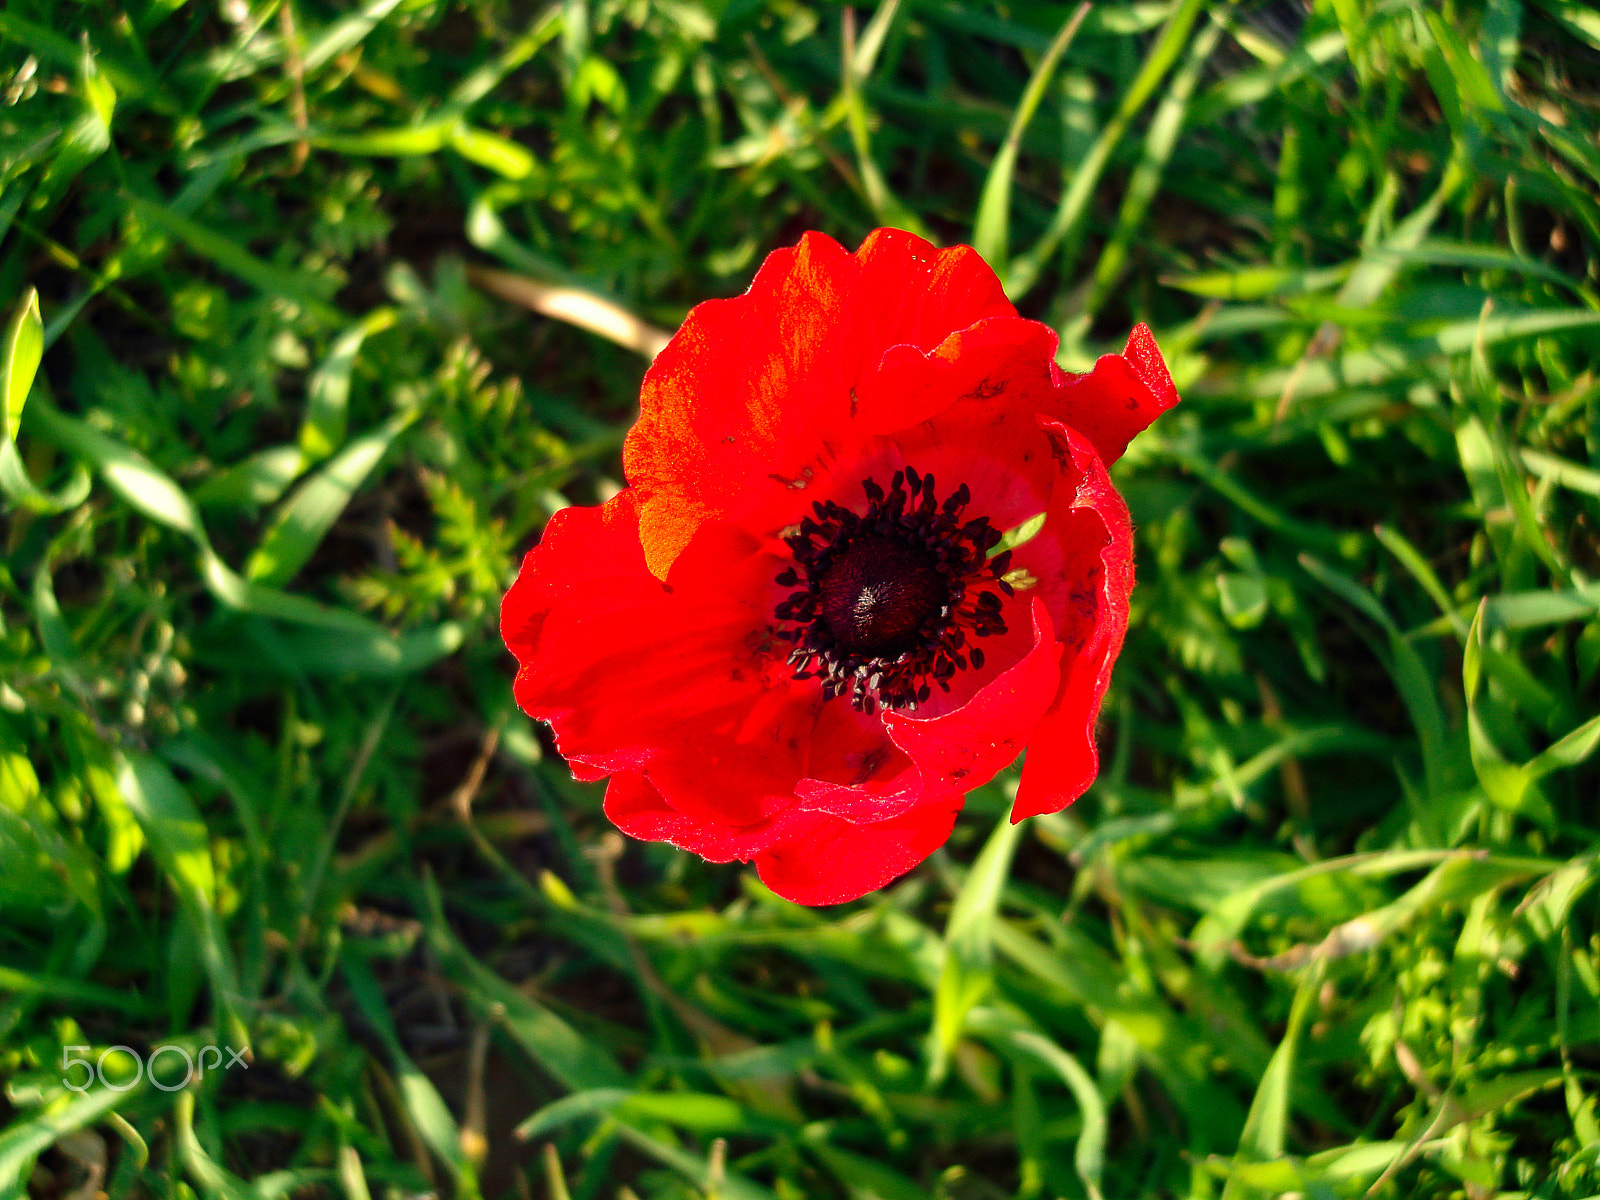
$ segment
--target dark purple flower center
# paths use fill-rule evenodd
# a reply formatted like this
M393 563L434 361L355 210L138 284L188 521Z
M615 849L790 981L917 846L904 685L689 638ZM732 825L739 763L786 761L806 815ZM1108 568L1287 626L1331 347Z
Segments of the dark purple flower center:
M894 656L915 644L922 625L939 618L949 594L948 579L940 575L933 560L922 549L893 537L866 537L855 540L836 556L820 581L820 613L824 623L839 645L850 652L879 657Z
M987 555L1003 536L983 517L961 521L971 493L963 483L940 504L932 477L909 467L896 472L887 491L870 478L861 482L868 503L858 514L831 501L818 502L787 541L795 562L776 577L779 585L798 588L774 609L775 618L792 626L775 632L795 645L787 659L799 679L821 677L825 699L848 694L855 709L871 713L879 706L913 710L929 699L934 684L947 692L956 671L984 665L983 651L966 639L1005 633L1000 593L1013 594L1004 578L1011 554Z

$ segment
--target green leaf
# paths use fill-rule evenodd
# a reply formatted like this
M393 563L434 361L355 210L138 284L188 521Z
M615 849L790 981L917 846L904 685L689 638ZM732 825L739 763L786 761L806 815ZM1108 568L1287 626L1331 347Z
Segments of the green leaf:
M1291 1093L1300 1036L1321 987L1326 960L1319 955L1306 971L1296 990L1286 1028L1253 1097L1240 1138L1238 1156L1247 1160L1275 1160L1283 1158L1291 1109ZM1224 1200L1237 1193L1230 1188L1224 1190Z
M1086 2L1080 4L1063 25L1034 70L1013 115L1007 134L989 169L980 198L973 228L972 246L999 275L1004 276L1009 256L1009 224L1012 182L1022 137L1044 97L1063 54L1072 42L1091 6Z
M114 491L135 508L159 523L197 539L203 537L199 518L190 499L177 484L134 449L99 432L88 425L42 405L37 412L41 425L49 437L59 445L87 461Z
M469 1001L492 1018L557 1081L573 1091L625 1088L629 1078L602 1047L585 1039L563 1019L483 966L458 943L444 921L439 893L430 881L425 881L427 939L441 966L453 973Z
M1193 39L1184 60L1165 85L1146 132L1142 152L1128 180L1111 237L1101 250L1092 275L1092 289L1083 310L1090 315L1099 311L1111 295L1126 269L1129 252L1141 234L1147 215L1159 189L1161 178L1172 156L1189 111L1192 96L1203 69L1221 38L1225 16L1232 11L1232 4L1210 8L1208 22Z
M1181 0L1149 49L1135 79L1124 92L1115 113L1080 162L1064 165L1063 195L1047 229L1029 250L1012 261L1004 279L1006 293L1016 300L1030 291L1065 242L1062 270L1069 277L1076 262L1080 230L1104 172L1132 120L1154 94L1162 79L1177 61L1196 19L1205 8L1201 0Z
M1590 723L1596 726L1592 732L1587 725L1571 734L1559 752L1553 745L1547 753L1557 751L1556 756L1538 773L1507 760L1492 739L1481 717L1478 699L1485 670L1485 605L1481 605L1469 630L1463 662L1463 688L1467 703L1468 740L1471 762L1481 787L1494 805L1505 811L1525 817L1553 832L1559 822L1557 816L1535 785L1540 775L1563 765L1562 756L1580 752L1583 757L1592 749L1592 736L1600 736L1600 718Z
M176 1095L173 1111L177 1146L190 1177L204 1194L217 1200L258 1200L255 1191L241 1179L222 1166L205 1150L194 1130L195 1091L184 1087Z
M971 868L952 907L945 934L945 955L935 992L928 1075L931 1082L942 1080L948 1068L949 1057L961 1037L969 1010L987 995L993 980L993 926L1009 867L1023 828L1004 815Z
M1008 550L1013 550L1031 541L1044 527L1048 514L1044 512L1039 512L1004 531L1001 538L989 552L991 558Z
M1458 852L1439 850L1414 850L1352 855L1317 863L1258 882L1233 893L1203 916L1191 932L1190 939L1202 964L1213 973L1220 971L1227 958L1228 949L1240 936L1257 910L1275 893L1291 890L1320 875L1348 871L1366 877L1391 875L1432 866L1448 860Z
M86 38L83 45L80 67L86 102L103 130L108 144L110 128L117 100L116 90L109 79L99 71L95 56Z
M122 760L118 770L117 785L140 824L162 871L174 882L179 894L209 908L216 892L216 878L206 825L186 791L159 760L139 755Z
M736 1132L746 1125L748 1118L742 1107L734 1100L718 1094L677 1091L657 1093L633 1091L619 1087L579 1091L546 1105L523 1121L515 1130L518 1140L531 1140L543 1137L571 1121L591 1116L616 1114L620 1118L637 1123L660 1121L686 1129L703 1133Z
M1418 736L1429 793L1438 798L1455 789L1460 752L1458 737L1452 737L1440 704L1434 677L1409 639L1404 636L1377 598L1354 580L1319 561L1311 554L1301 554L1298 561L1317 581L1376 623L1385 635L1388 650L1384 664L1399 691ZM1437 844L1445 839L1445 830L1431 827L1421 830L1429 840Z
M356 134L327 134L314 136L311 140L314 145L341 155L413 157L434 154L448 143L458 118L447 112L414 125L397 128L379 128Z
M334 609L239 576L214 552L192 500L167 476L135 450L45 406L38 413L44 431L58 443L88 461L115 490L134 507L160 523L189 536L197 548L201 576L210 591L227 607L289 622L356 634L377 645L393 638L379 625L355 613ZM393 654L382 657L394 662Z
M415 412L401 413L381 427L353 440L348 446L300 484L280 508L245 566L244 576L252 582L278 588L288 583L309 559L362 483L387 451L394 438L415 419Z
M733 1171L723 1169L713 1174L713 1163L628 1124L619 1123L618 1128L624 1139L635 1148L678 1173L702 1192L706 1200L779 1200L774 1192Z
M3 423L3 442L15 442L21 416L43 354L43 329L37 291L30 287L8 321L0 348L0 416Z
M143 221L162 230L183 242L192 250L270 297L280 298L294 303L318 320L331 325L344 324L344 317L327 299L332 290L328 280L308 273L278 266L264 261L230 238L213 230L165 205L138 195L126 197L127 210Z
M820 1141L806 1146L832 1173L844 1186L853 1200L927 1200L927 1190L905 1175L878 1160Z
M1201 297L1239 301L1259 300L1270 297L1302 295L1327 289L1343 282L1354 268L1354 263L1340 267L1308 269L1258 265L1225 272L1210 272L1192 275L1163 277L1163 284Z
M1224 617L1237 628L1250 628L1260 623L1267 610L1268 593L1265 579L1258 575L1225 571L1217 577L1219 598Z
M193 946L210 982L217 1034L240 1047L248 1045L248 1032L237 1011L239 987L229 942L214 907L217 895L217 872L206 825L188 793L160 760L142 753L120 759L115 783L144 833L154 859L173 886L189 926L182 939Z
M877 7L854 47L854 52L845 54L842 66L841 92L837 103L842 108L855 150L861 191L879 225L897 227L925 238L932 236L922 220L891 190L872 153L868 108L863 95L863 88L890 27L901 7L901 0L888 0Z
M429 1149L452 1173L455 1194L469 1200L474 1200L480 1193L475 1169L464 1150L459 1127L436 1087L404 1051L383 995L367 964L351 949L340 955L340 963L352 997L368 1026L376 1033L393 1065L400 1095L407 1117Z
M1082 1116L1082 1126L1074 1151L1074 1166L1089 1196L1100 1194L1108 1136L1109 1122L1104 1101L1093 1079L1076 1058L1051 1040L1036 1032L1024 1030L1012 1034L1012 1041L1057 1073L1072 1093Z
M220 506L238 508L250 508L275 502L306 467L306 455L297 445L279 445L258 451L210 476L193 491L192 499L199 506Z
M301 56L301 69L308 75L317 71L328 62L356 48L400 4L401 0L372 0L358 12L347 15L333 22L313 41L307 46Z
M1591 757L1600 745L1600 714L1563 736L1527 763L1525 769L1532 779L1536 780L1553 771L1577 766Z
M314 462L331 454L344 442L352 371L363 344L367 338L395 326L400 314L392 308L379 308L368 314L336 339L327 358L311 376L306 416L299 435L299 448Z
M460 124L449 130L448 139L450 146L465 158L482 166L509 180L522 180L534 174L538 165L532 153L518 143L487 131Z
M27 1194L25 1186L38 1155L71 1133L91 1126L105 1115L143 1091L145 1086L142 1082L130 1091L119 1092L97 1087L68 1099L64 1089L58 1089L41 1111L19 1120L0 1133L0 1195L20 1197Z
M1484 66L1473 54L1472 50L1459 34L1436 13L1424 10L1423 16L1455 81L1457 94L1469 111L1478 110L1500 114L1504 109L1499 92Z
M427 627L395 634L374 625L361 628L333 627L297 629L261 633L261 642L272 651L265 656L253 650L235 655L220 654L211 656L212 661L243 672L269 670L294 675L343 676L390 678L414 674L461 648L468 630L461 622L449 621ZM354 615L327 609L330 615L362 620ZM273 593L287 601L297 601L301 598ZM258 611L263 607L257 594L253 607ZM282 614L292 619L310 614Z
M1574 589L1502 594L1486 598L1484 625L1489 630L1520 630L1579 620L1590 620L1600 613L1600 585L1591 584Z

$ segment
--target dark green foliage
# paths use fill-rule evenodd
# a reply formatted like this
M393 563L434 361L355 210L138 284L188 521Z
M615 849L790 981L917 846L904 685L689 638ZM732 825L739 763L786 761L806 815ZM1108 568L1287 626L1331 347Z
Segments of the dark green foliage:
M1590 1196L1600 1192L1600 756L1600 21L1578 1L1100 4L1072 31L1065 6L902 0L870 10L743 0L570 0L541 12L496 1L12 3L0 15L0 406L0 1195L471 1196L794 1198ZM796 909L739 870L620 840L512 703L497 601L550 512L614 488L651 330L630 348L506 300L526 280L583 290L593 308L671 328L694 301L741 291L765 252L817 227L852 245L879 223L979 246L1023 310L1061 331L1063 366L1082 370L1140 319L1155 327L1185 398L1117 468L1140 538L1133 625L1101 728L1102 780L1066 813L1005 825L1012 774L973 795L951 845L898 885L843 910ZM182 1053L249 1044L249 1065L221 1063L184 1088Z

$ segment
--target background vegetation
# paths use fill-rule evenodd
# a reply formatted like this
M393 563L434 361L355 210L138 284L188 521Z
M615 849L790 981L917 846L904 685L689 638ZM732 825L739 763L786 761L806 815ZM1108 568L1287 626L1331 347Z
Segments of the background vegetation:
M1579 1L1100 2L1075 26L1068 5L910 0L854 10L796 0L568 0L546 11L504 0L9 1L0 20L0 307L8 317L0 471L0 1195L269 1197L878 1198L1585 1196L1600 1193L1600 916L1593 891L1600 843L1600 17ZM651 335L552 319L551 284L669 329L696 300L740 292L765 252L817 227L852 245L879 223L979 246L1023 310L1063 331L1063 365L1081 369L1143 319L1155 328L1186 398L1118 467L1139 528L1134 623L1102 728L1104 778L1070 810L1013 829L1002 821L1015 772L974 795L950 845L895 887L843 908L808 912L774 898L748 872L621 840L511 701L495 611L518 558L553 511L612 489ZM181 1055L158 1047L250 1046L250 1060L184 1085Z

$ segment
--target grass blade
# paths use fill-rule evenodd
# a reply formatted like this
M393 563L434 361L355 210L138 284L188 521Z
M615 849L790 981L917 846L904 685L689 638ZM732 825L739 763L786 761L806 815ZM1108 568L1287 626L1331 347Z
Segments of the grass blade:
M1084 0L1063 25L1035 69L1013 115L1006 137L991 165L982 191L973 228L972 245L997 273L1004 278L1009 257L1009 221L1013 175L1022 137L1051 83L1057 66L1091 8L1089 1Z
M36 290L30 286L7 324L0 348L0 430L3 434L0 440L10 444L15 441L22 413L43 354L43 327Z
M935 992L933 1026L930 1034L928 1078L934 1083L942 1079L948 1068L950 1056L962 1034L968 1012L987 994L993 982L993 925L1009 867L1023 828L1003 816L968 874L954 902L945 934L945 956Z
M1016 301L1032 289L1052 257L1061 249L1063 275L1070 277L1077 258L1078 237L1091 200L1114 150L1118 147L1133 117L1141 110L1176 61L1194 23L1204 6L1201 0L1182 0L1148 53L1143 64L1116 111L1082 161L1069 167L1065 174L1065 191L1049 226L1035 245L1012 261L1004 279L1007 293Z
M399 414L379 428L357 438L300 485L278 511L244 568L245 579L271 587L280 587L288 583L309 560L362 483L386 453L396 436L416 419L415 411Z

